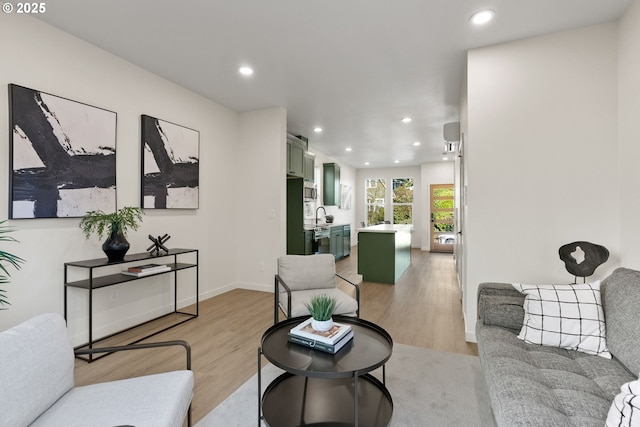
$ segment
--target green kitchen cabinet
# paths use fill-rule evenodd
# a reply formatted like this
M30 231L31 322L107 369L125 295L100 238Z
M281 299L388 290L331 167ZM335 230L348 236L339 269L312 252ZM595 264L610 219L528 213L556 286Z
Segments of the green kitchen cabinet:
M304 181L313 183L315 180L314 174L315 162L315 156L305 151L304 156Z
M287 181L286 230L287 254L301 255L305 253L304 209L303 198L303 178L287 178Z
M314 234L313 230L305 230L304 233L304 255L312 255L313 253L313 244Z
M350 256L351 242L351 226L346 224L343 228L343 256L345 257Z
M393 225L383 224L364 228L358 231L358 268L357 273L363 276L363 281L392 284L396 283L405 270L409 267L411 260L411 241L412 225Z
M287 175L304 178L305 154L307 147L304 142L292 136L287 136Z
M344 257L344 240L343 236L344 228L343 226L336 226L330 228L330 253L333 254L336 259L340 259Z
M340 174L340 166L335 163L323 163L323 204L326 206L340 206L341 199Z

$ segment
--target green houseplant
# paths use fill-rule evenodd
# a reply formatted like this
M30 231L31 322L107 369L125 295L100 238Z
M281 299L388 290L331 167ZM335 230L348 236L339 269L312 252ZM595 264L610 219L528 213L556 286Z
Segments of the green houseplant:
M318 294L313 296L308 303L305 303L306 308L308 309L312 317L312 327L313 329L321 332L328 331L333 325L332 317L335 311L337 301L335 297L332 297L325 294Z
M22 258L7 252L0 250L0 286L9 283L10 274L7 267L12 267L16 269L21 269L21 264L25 262ZM16 242L18 241L8 234L15 230L4 223L7 221L0 221L0 242ZM0 306L9 304L9 303L5 294L6 290L0 289ZM0 307L0 310L4 310L5 308Z
M107 214L100 210L89 211L83 217L79 225L87 239L95 232L101 238L106 234L107 240L103 243L102 248L110 262L123 260L126 253L130 247L129 243L126 239L126 233L128 229L137 230L142 219L143 212L140 208L134 207L124 207L113 213Z

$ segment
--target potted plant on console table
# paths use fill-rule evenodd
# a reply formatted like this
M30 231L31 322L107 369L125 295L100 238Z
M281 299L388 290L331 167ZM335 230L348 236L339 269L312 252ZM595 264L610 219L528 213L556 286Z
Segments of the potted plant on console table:
M309 311L312 317L311 325L313 329L320 332L324 332L330 330L333 325L332 315L333 315L336 307L337 301L336 299L325 294L319 294L312 296L309 302L305 304L306 307Z
M107 214L100 210L89 211L83 217L79 225L87 239L95 232L101 239L105 233L108 237L101 247L107 256L109 262L122 261L130 246L126 238L126 231L129 229L137 230L142 219L143 212L140 208L134 207L125 207L113 213Z

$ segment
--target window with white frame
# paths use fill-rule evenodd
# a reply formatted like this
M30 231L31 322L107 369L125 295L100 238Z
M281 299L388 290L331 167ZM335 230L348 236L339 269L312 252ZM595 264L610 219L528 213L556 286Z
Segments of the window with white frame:
M367 225L373 225L383 223L385 216L386 192L387 187L384 179L367 179L365 182L366 195Z
M413 178L394 178L392 186L393 194L393 224L412 224L414 191L414 182Z

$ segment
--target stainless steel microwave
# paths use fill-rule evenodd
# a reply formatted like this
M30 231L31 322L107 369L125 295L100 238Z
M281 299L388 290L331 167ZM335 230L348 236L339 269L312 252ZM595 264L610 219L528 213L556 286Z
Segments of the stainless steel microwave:
M314 183L306 182L304 183L303 192L303 197L305 201L309 201L316 200L317 198L317 189Z

